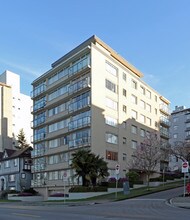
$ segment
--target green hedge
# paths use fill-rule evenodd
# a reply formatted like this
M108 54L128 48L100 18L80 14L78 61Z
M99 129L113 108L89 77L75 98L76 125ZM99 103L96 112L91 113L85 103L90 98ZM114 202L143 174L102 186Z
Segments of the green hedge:
M74 186L70 188L69 191L70 192L107 192L107 187L103 186L88 187L82 186Z

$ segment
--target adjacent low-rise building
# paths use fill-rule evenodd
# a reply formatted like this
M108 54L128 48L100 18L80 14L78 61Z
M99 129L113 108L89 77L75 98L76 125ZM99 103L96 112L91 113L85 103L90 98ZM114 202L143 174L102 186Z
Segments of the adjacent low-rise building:
M20 150L16 150L6 149L0 153L0 191L8 190L12 190L21 191L25 189L29 189L31 186L31 178L32 180L31 168L32 162L31 157L31 153L32 147L28 147Z

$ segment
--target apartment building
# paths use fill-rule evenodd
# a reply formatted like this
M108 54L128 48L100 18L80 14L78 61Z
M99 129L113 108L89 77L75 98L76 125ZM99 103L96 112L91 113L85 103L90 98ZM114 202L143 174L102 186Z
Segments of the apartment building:
M31 110L32 102L31 97L20 93L20 77L19 75L9 71L6 71L0 75L0 106L1 110L0 117L1 124L0 125L0 152L2 152L6 149L14 149L17 144L16 139L20 129L23 129L27 140L27 144L31 144L30 140L32 135L31 123L32 119Z
M32 166L33 177L32 186L42 193L46 190L50 191L55 190L59 191L63 189L63 176L67 178L67 184L75 184L77 179L73 178L74 171L70 169L70 165L72 158L72 154L75 150L83 147L89 148L95 153L103 157L108 163L110 176L115 176L115 165L120 164L120 176L124 177L134 149L143 141L147 133L155 130L159 132L162 140L167 142L169 137L169 123L168 119L169 113L169 101L144 82L142 73L96 36L93 36L59 59L51 65L52 68L38 78L32 83L33 87L32 97L33 101L33 139L34 149L32 153L33 161L33 168Z
M185 106L175 106L175 108L171 114L170 119L170 123L171 123L169 131L170 133L170 137L169 141L172 147L175 147L176 144L181 142L182 143L189 142L190 140L190 108L186 108ZM182 161L177 159L174 155L173 157L170 158L170 170L180 170L182 165Z

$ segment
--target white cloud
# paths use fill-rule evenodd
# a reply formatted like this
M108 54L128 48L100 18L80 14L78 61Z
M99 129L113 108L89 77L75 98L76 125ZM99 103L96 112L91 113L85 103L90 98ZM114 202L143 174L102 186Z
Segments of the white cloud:
M41 72L33 69L28 66L23 65L18 63L11 62L3 59L0 59L0 62L4 64L4 65L8 65L8 66L13 68L16 69L17 69L24 72L29 74L34 77L39 77L41 74Z

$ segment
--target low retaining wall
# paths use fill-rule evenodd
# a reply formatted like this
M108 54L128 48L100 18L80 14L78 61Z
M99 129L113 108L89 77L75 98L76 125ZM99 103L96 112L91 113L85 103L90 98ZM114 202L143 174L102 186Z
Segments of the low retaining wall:
M15 200L23 201L34 202L39 201L43 201L44 199L44 197L42 196L18 196L15 194L8 194L8 200L12 200L17 201Z
M69 197L66 197L65 200L71 200L80 199L84 199L97 196L102 195L103 195L116 192L116 191L118 192L124 190L121 188L117 188L119 189L113 188L108 188L108 191L106 192L89 192L79 193L81 192L77 193L69 193ZM64 197L48 197L48 201L55 200L64 200Z

